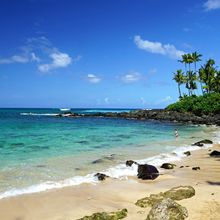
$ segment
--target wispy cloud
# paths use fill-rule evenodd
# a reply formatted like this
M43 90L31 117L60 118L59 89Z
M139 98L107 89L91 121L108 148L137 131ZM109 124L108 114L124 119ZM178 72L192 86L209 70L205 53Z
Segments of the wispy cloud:
M146 40L144 40L138 35L137 34L134 38L134 41L138 48L146 51L152 53L164 55L168 56L175 59L181 58L181 56L186 52L176 49L176 47L174 45L170 44L163 44L159 42L154 42Z
M88 82L96 84L97 83L101 82L101 78L93 74L88 74L86 78L86 79Z
M33 52L32 53L26 54L17 54L12 56L8 58L0 58L0 64L6 64L19 63L24 64L30 62L40 62L40 58Z
M208 11L213 10L220 9L220 0L207 0L203 5L203 6L207 12Z
M37 67L40 72L47 73L55 69L68 67L71 63L79 61L82 58L79 55L74 58L69 55L68 53L64 52L60 52L60 50L52 45L52 44L46 37L42 36L40 37L32 38L28 38L25 44L24 45L19 47L18 50L20 52L8 58L0 58L0 64L2 64L23 63L24 64L30 62L36 62L38 63ZM47 61L49 57L50 61Z
M139 81L141 78L141 74L137 72L132 72L130 73L129 73L125 75L122 76L121 79L124 83L131 83Z
M19 63L25 63L29 62L29 58L25 56L21 55L14 55L8 58L0 58L0 64L4 64Z
M72 60L72 58L66 53L57 52L55 53L50 54L50 59L51 57L52 61L51 63L43 64L39 65L38 67L39 71L43 72L45 73L50 71L51 70L59 68L63 68L69 66L71 64Z

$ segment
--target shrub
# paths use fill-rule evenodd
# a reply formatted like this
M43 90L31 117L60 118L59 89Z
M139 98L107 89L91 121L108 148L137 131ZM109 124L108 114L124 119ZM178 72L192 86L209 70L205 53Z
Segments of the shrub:
M195 115L210 114L220 114L220 93L213 93L209 94L205 94L204 96L189 96L181 98L180 100L166 107L166 110L172 111L183 112L191 112L195 114Z

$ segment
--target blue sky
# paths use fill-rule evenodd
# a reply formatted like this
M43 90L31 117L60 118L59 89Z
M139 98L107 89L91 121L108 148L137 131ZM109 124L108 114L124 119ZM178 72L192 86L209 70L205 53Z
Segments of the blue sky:
M201 64L209 58L216 59L216 65L220 65L220 31L219 27L220 19L220 0L126 0L13 0L0 0L0 107L102 107L109 108L113 107L128 108L161 108L177 100L178 96L177 85L172 79L174 70L185 67L177 61L182 53L197 51L203 55Z

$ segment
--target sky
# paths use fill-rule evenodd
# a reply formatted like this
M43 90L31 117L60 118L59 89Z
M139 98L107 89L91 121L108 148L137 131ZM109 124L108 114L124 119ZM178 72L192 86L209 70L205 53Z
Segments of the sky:
M178 100L177 84L172 80L174 72L181 67L184 71L184 66L178 61L183 53L190 53L196 51L202 55L202 61L197 65L203 65L210 57L216 60L216 66L220 65L220 0L100 0L0 0L0 107L25 107L64 108L68 107L77 108L162 108ZM183 85L181 91L186 92Z

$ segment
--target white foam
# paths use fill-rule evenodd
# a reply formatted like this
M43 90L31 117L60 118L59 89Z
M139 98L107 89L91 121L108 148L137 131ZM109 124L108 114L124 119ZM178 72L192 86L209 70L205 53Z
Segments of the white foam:
M12 189L0 194L0 199L26 194L28 194L40 192L52 189L56 189L65 187L70 186L78 185L84 183L97 183L97 179L94 176L94 174L89 174L83 177L81 176L76 176L72 178L67 179L62 181L57 182L49 181L39 184L30 186L22 189Z
M29 112L31 113L20 113L20 115L25 115L38 116L57 116L60 114L52 113L33 113Z

